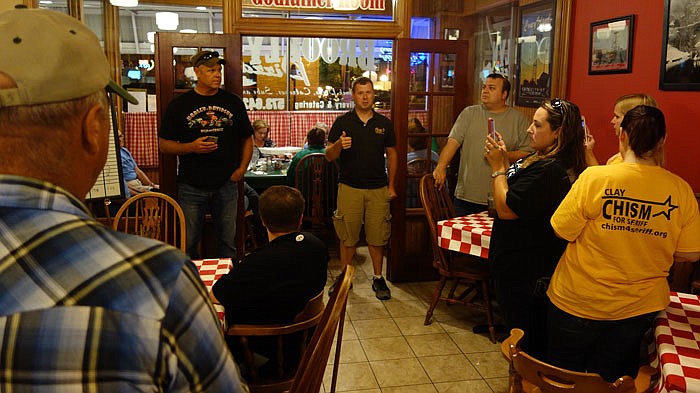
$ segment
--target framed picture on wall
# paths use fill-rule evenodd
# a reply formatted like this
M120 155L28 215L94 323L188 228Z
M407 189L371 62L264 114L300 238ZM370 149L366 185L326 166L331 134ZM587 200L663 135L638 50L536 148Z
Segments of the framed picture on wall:
M517 42L517 58L515 100L517 106L536 107L551 96L551 82L555 7L555 1L544 1L533 5L520 8L519 26Z
M700 0L665 0L665 8L663 30L663 41L661 59L659 89L664 90L700 90L700 42L698 38L700 34Z
M628 15L623 17L610 19L591 23L590 34L589 59L589 74L630 73L632 68L632 56L634 25L635 15Z

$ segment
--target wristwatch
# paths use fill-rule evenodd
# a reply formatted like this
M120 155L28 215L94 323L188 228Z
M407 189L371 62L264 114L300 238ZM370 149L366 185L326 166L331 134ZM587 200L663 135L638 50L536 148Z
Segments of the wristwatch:
M501 175L506 175L506 171L496 171L491 174L491 178L495 178Z

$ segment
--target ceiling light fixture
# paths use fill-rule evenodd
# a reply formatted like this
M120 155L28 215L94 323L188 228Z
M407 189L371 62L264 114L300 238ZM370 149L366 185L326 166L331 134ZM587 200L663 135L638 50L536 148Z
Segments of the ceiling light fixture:
M138 6L138 0L110 0L110 4L114 6L121 7L134 7Z
M159 29L172 31L177 30L179 23L179 17L177 13L169 12L158 12L155 14L156 18L156 23Z

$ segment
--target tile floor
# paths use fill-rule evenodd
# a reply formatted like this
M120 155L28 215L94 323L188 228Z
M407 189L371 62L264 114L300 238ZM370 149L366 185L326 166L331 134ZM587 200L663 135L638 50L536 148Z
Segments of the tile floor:
M508 385L508 366L500 353L498 344L491 344L487 334L475 334L470 330L474 325L486 323L486 317L483 312L471 310L458 305L447 306L442 302L435 309L432 325L424 326L423 321L436 282L388 284L392 291L392 298L386 302L376 299L371 288L372 266L366 247L360 247L354 264L357 268L353 288L349 294L336 392L391 393L506 393ZM330 391L334 348L327 367L322 392ZM329 284L340 271L339 259L332 257L329 269Z

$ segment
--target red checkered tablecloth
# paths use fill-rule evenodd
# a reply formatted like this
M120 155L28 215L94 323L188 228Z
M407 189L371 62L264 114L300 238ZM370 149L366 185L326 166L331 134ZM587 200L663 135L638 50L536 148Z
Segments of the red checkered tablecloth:
M157 123L157 117L155 112L126 112L125 114L125 145L131 153L136 163L140 166L157 166L159 149L158 146Z
M330 129L337 117L348 111L248 111L251 122L257 119L264 119L270 127L270 133L269 138L274 141L277 146L295 146L300 147L304 145L307 132L318 123L325 123ZM423 124L427 126L427 111L411 111L408 117L417 117ZM389 110L377 110L377 112L390 118L391 114Z
M219 259L215 259L193 260L193 262L199 271L200 277L208 292L210 292L215 282L222 276L230 271L232 267L232 262L230 258L223 258ZM214 304L214 307L218 315L222 322L223 327L225 319L224 308L219 304Z
M660 313L656 319L654 332L656 344L656 352L651 365L660 368L660 380L654 392L700 392L700 298L696 295L682 293L670 292L670 303L665 310Z
M488 258L488 256L493 218L489 217L487 212L482 212L476 214L439 221L438 222L438 234L440 247L454 251L479 256L483 258Z
M248 113L251 123L258 119L266 120L270 128L269 138L278 146L291 146L302 147L305 141L306 133L318 123L323 122L330 128L337 117L347 111L249 111ZM157 166L159 162L159 156L157 128L157 112L125 112L125 144L139 166ZM411 111L408 118L417 117L427 128L427 111ZM390 118L391 114L389 110L376 111Z

